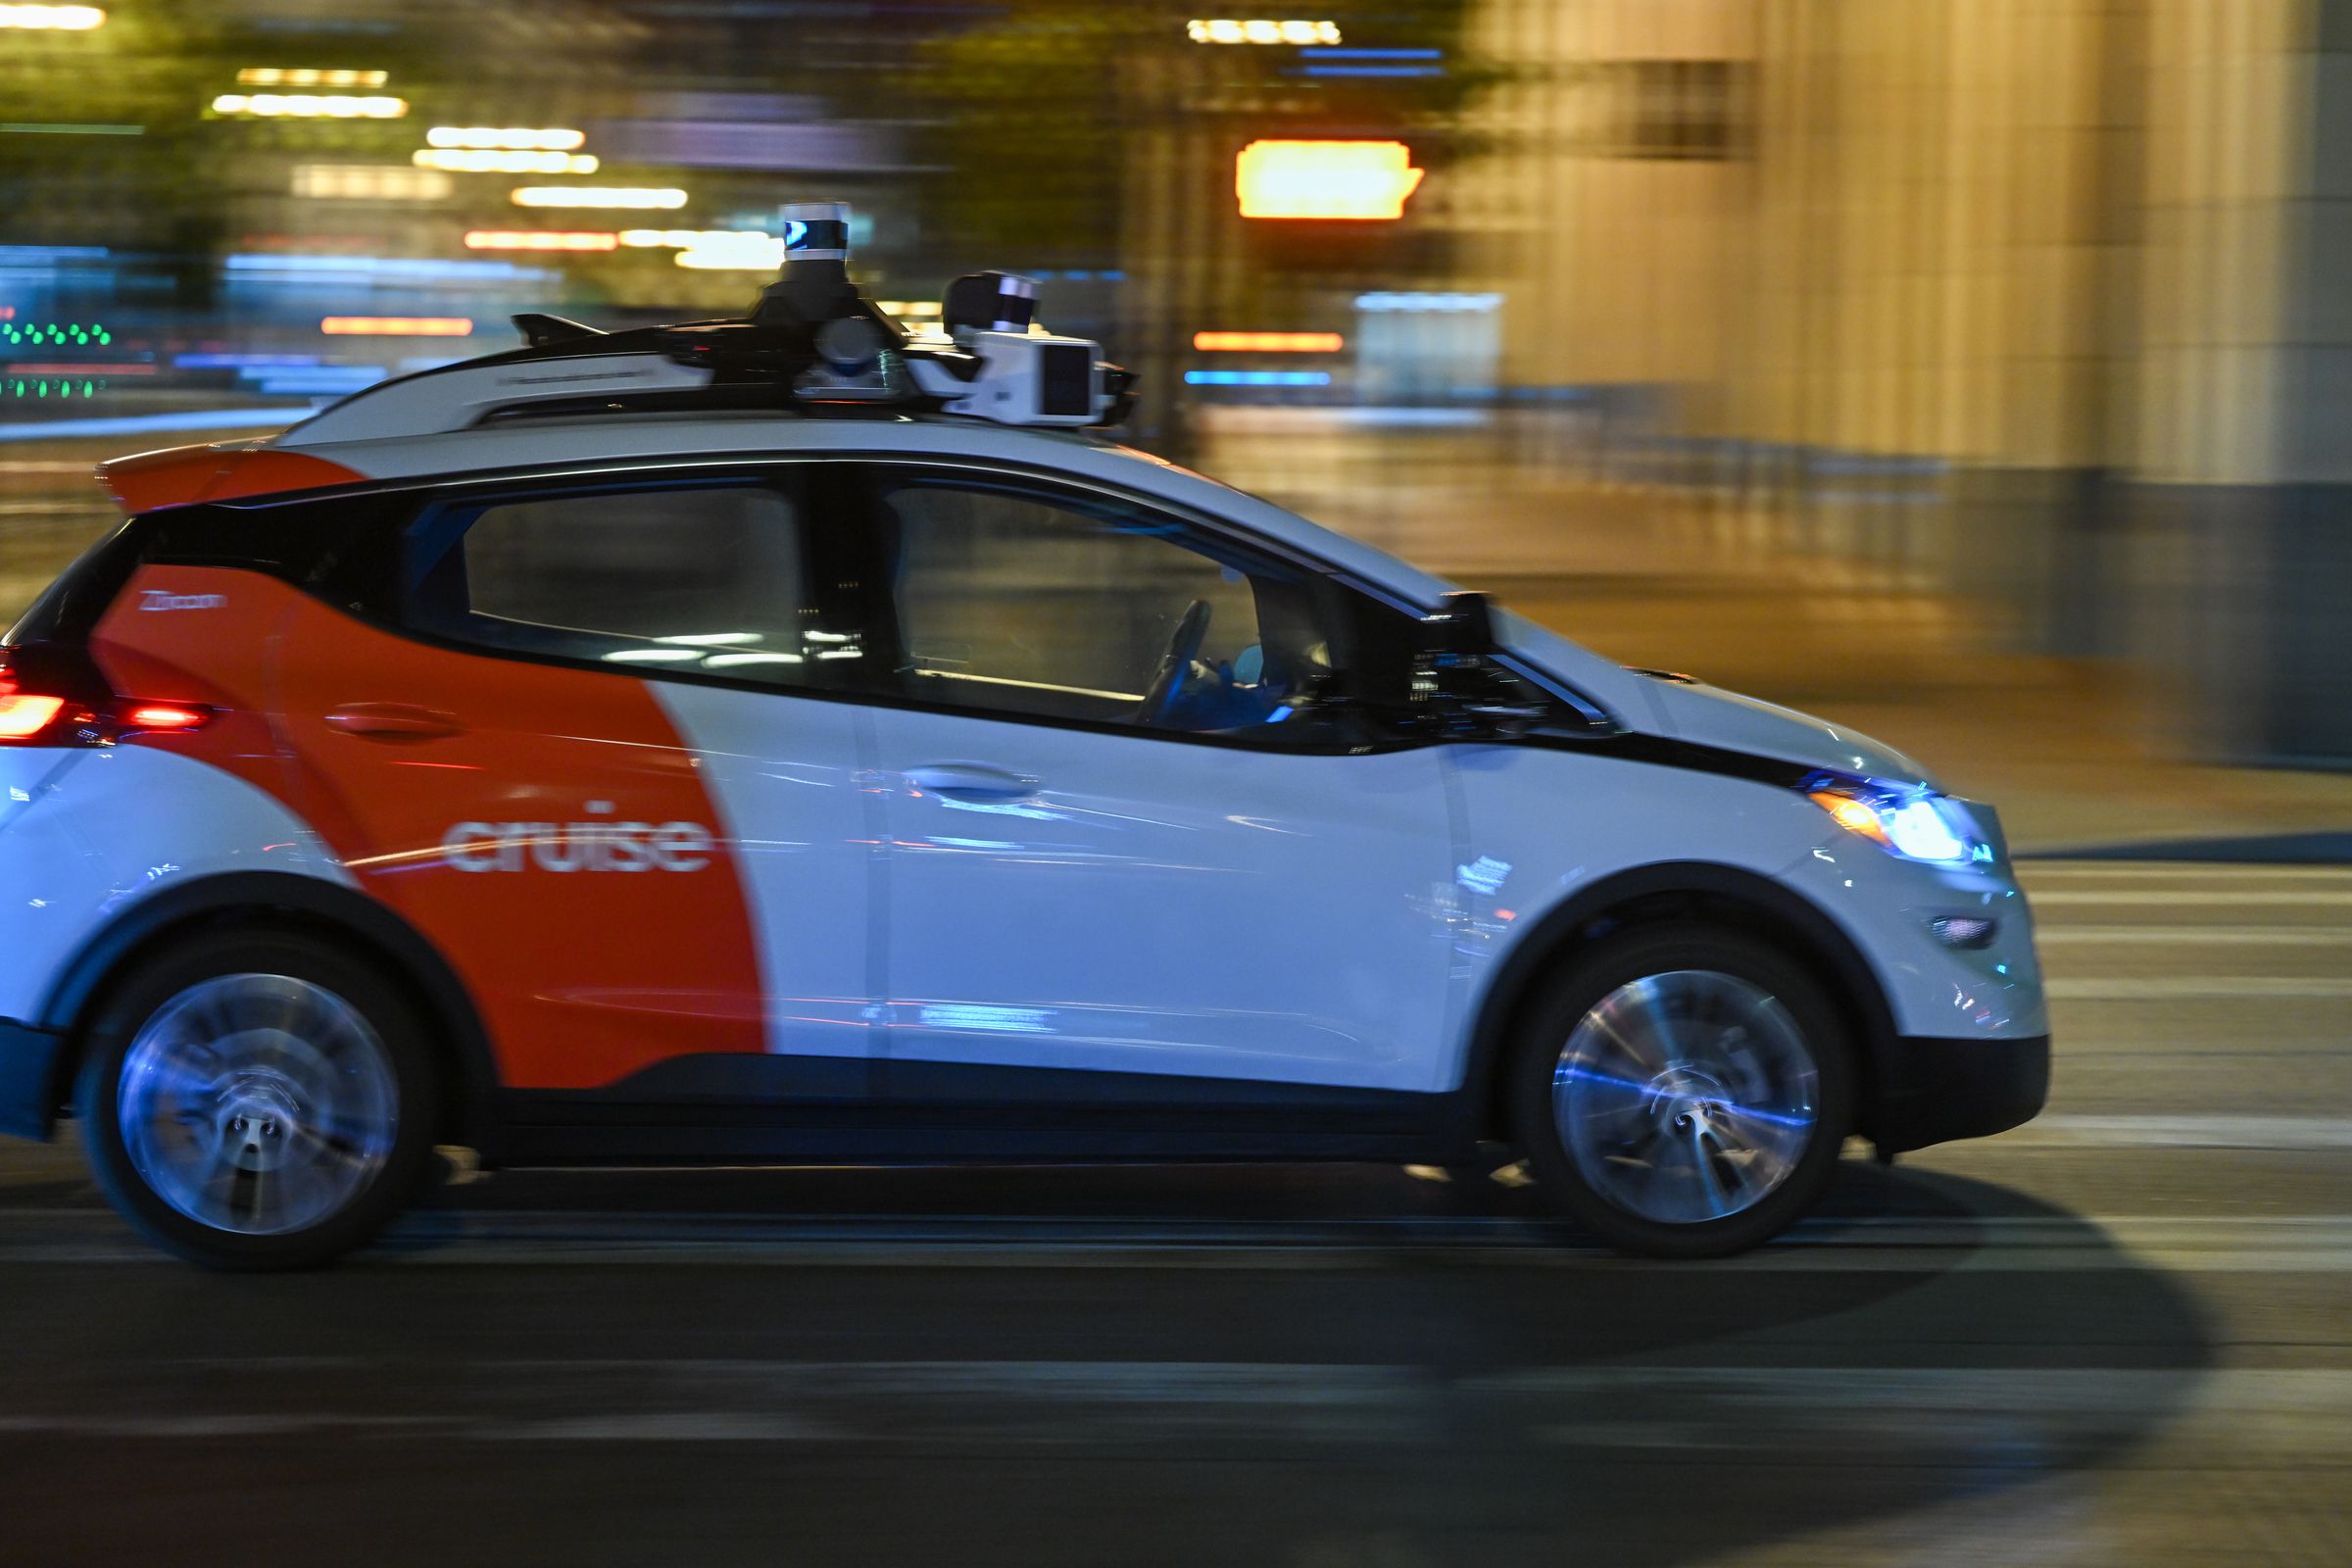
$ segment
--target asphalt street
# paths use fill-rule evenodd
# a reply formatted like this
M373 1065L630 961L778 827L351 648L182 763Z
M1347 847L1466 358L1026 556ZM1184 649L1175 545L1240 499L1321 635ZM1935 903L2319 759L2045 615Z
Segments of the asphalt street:
M2346 1563L2352 1540L2352 869L2052 861L2029 872L2056 995L2058 1088L2042 1119L2000 1140L1925 1152L1888 1170L1849 1158L1827 1213L1782 1244L1734 1261L1672 1267L1604 1255L1510 1186L1366 1169L504 1173L446 1189L382 1246L336 1271L294 1277L213 1277L146 1252L100 1205L71 1146L0 1145L0 1511L7 1562L704 1563L1536 1564Z

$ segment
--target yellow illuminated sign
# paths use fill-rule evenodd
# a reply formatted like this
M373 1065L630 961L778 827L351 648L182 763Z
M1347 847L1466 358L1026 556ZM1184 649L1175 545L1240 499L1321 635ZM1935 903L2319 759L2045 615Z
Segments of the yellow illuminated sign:
M1417 188L1425 172L1410 166L1410 148L1396 141L1321 141L1256 140L1244 149L1237 160L1237 189L1242 217L1259 219L1391 220L1401 218L1404 200Z

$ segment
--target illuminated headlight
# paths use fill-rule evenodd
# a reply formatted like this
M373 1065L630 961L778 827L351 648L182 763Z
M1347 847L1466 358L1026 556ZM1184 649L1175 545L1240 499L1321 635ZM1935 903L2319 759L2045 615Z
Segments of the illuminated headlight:
M1963 807L1948 798L1922 789L1900 790L1862 780L1825 776L1808 782L1805 793L1842 827L1904 858L1927 863L1952 865L1991 861L1992 846L1978 835Z

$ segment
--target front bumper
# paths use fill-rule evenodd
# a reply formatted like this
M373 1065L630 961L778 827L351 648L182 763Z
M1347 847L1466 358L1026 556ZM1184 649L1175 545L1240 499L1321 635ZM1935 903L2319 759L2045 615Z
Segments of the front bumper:
M0 1133L45 1141L50 1137L61 1093L57 1076L65 1036L12 1020L0 1019Z
M2047 1101L2050 1067L2050 1039L2047 1035L2031 1038L1991 1040L1907 1037L1897 1040L1882 1059L1882 1075L1863 1131L1883 1152L1892 1153L1953 1140L1986 1136L2018 1126L2037 1115Z

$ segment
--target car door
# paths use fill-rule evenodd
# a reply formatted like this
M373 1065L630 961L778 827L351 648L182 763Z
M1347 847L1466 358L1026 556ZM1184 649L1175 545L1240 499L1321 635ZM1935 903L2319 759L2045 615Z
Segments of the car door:
M972 467L907 464L865 468L883 597L864 664L873 706L875 784L887 806L886 1075L894 1099L1085 1097L1088 1086L1175 1104L1241 1083L1434 1091L1450 1020L1447 985L1452 842L1439 749L1376 744L1360 724L1332 718L1347 678L1350 592L1309 567L1129 498Z
M858 711L823 696L822 618L805 468L615 474L591 480L514 482L440 493L400 515L379 548L386 581L359 615L308 600L282 638L277 704L296 798L359 882L431 940L466 984L486 1023L509 1089L606 1090L626 1101L864 1093L869 1037L867 918L875 823L858 784Z

